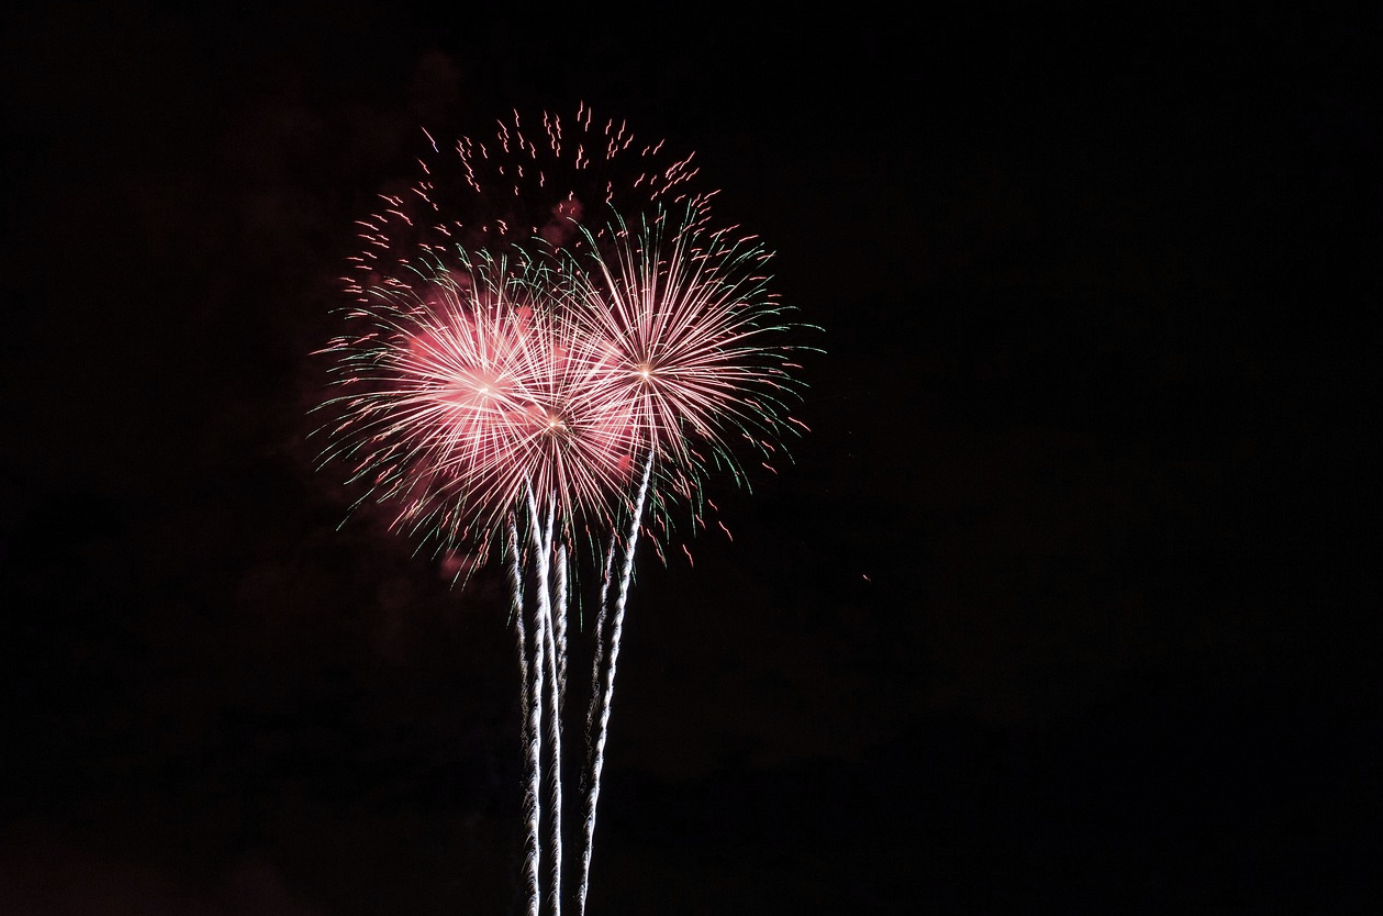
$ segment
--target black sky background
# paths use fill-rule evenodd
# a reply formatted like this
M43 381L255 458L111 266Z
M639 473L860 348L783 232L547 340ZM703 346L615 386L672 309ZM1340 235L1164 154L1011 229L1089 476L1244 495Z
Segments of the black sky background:
M716 498L735 541L702 533L665 567L643 556L622 657L593 878L592 913L1379 912L1380 828L1377 522L1377 311L1383 234L1377 15L1324 19L1275 6L1245 14L902 13L868 3L826 13L651 7L634 17L510 6L296 3L172 10L49 5L20 10L3 27L5 397L0 404L0 643L5 723L0 753L0 913L356 915L519 912L520 774L516 677L502 581L484 572L462 593L368 515L339 529L347 496L313 466L306 411L320 396L323 367L307 356L331 335L343 261L378 190L413 176L421 124L441 137L486 133L508 110L573 112L580 101L697 157L725 215L777 250L775 287L820 334L793 465Z

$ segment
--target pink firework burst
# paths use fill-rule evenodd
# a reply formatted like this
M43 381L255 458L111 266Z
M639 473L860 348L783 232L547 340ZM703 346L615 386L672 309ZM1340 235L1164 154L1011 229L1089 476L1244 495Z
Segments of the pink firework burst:
M699 480L709 463L740 473L736 455L745 445L769 461L787 425L787 405L799 392L790 372L792 350L778 341L793 326L768 286L767 263L771 255L753 241L705 228L698 212L686 209L674 215L659 211L627 223L617 219L603 240L586 230L590 248L565 257L562 302L589 354L600 361L602 396L611 400L611 411L631 418L640 450L656 455L660 468L681 480Z
M791 326L767 285L767 252L755 243L703 227L701 212L685 207L674 216L660 211L629 224L615 219L603 234L583 227L585 246L555 250L539 242L538 254L498 258L457 248L447 264L431 259L405 265L398 277L358 292L361 302L348 315L355 332L332 342L342 394L328 402L340 412L327 456L347 459L371 498L397 506L396 525L449 546L492 539L505 515L531 498L555 513L563 528L598 517L602 529L627 503L634 464L652 456L658 471L654 499L665 507L673 494L696 506L703 477L717 467L746 480L737 456L747 448L768 465L788 424L787 403L797 395L790 349L774 341Z
M327 350L335 356L344 393L328 402L341 416L329 432L334 443L324 457L347 459L368 497L397 507L396 524L412 533L438 538L440 546L487 541L498 529L504 515L533 496L556 510L566 525L586 514L606 514L613 495L628 487L636 429L619 402L604 395L605 372L569 321L554 309L549 272L535 262L469 257L462 251L450 267L433 264L411 269L412 277L375 287L348 318L358 333L337 338Z

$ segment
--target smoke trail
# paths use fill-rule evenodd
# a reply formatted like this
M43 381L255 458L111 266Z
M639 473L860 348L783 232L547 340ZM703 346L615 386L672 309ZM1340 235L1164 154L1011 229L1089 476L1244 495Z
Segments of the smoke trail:
M543 620L544 645L547 657L547 676L549 685L547 689L548 745L549 820L551 867L550 888L551 916L560 916L562 857L562 798L560 702L555 660L557 652L555 644L553 621L550 612Z
M530 489L528 496L531 535L538 581L535 632L537 646L535 664L543 668L547 684L546 692L540 686L533 694L534 717L541 717L543 704L546 699L549 811L550 916L560 916L560 902L562 854L561 832L562 828L561 733L557 651L555 643L553 616L553 595L551 587L551 557L555 519L555 507L549 499L546 518L541 527L536 501Z
M550 617L544 617L542 624L543 639L547 658L547 742L549 806L550 901L550 913L554 916L560 915L562 855L562 788L561 765L561 727L558 709L559 699L553 660L556 653L552 621Z
M553 770L555 781L553 806L555 821L553 829L553 848L555 860L553 871L553 915L559 916L561 903L561 881L563 866L563 847L561 817L564 790L562 784L561 716L564 708L567 658L567 632L566 619L568 603L568 552L566 544L560 544L557 549L553 579L553 615L555 627L555 644L552 648L557 661L556 670L555 698L550 710L554 725Z
M605 649L608 612L608 596L612 578L619 532L612 529L601 570L602 578L594 626L594 645L591 684L591 692L585 724L585 762L581 777L580 792L589 813L592 774L595 768L595 725L601 704L601 688ZM582 864L578 912L584 914L585 901L593 832L593 819L587 814L583 829L581 860Z
M554 616L556 641L559 712L564 705L567 661L567 628L568 584L567 568L568 558L567 547L565 543L558 546L553 589Z
M528 828L524 854L524 868L528 883L528 916L538 916L540 903L539 766L536 743L537 733L536 712L541 706L531 695L525 619L522 563L516 519L511 513L508 520L507 543L510 560L509 572L521 679L520 697L522 714L521 735L526 750L527 782L524 805ZM540 673L535 672L541 686Z
M599 709L600 692L598 688L603 668L607 614L607 599L612 576L615 553L619 535L617 531L611 531L602 571L602 582L597 608L597 615L594 627L594 653L592 679L593 690L586 719L587 757L587 768L590 769L594 751L592 740L594 726ZM588 784L583 782L583 792L588 789Z
M612 577L615 553L619 535L617 531L612 530L602 568L602 580L594 629L594 647L593 668L591 681L592 689L586 720L586 767L583 773L581 789L583 796L589 792L589 772L593 768L594 750L594 727L599 710L601 693L599 686L603 669L607 619L607 600Z
M543 639L545 598L540 597L532 628L532 638L531 687L529 699L530 730L528 752L530 772L531 776L529 790L532 795L531 817L529 827L530 833L536 838L539 832L541 819L540 797L542 782L541 746L542 742L542 700L544 688L545 658ZM534 895L530 902L530 916L538 916L540 895L538 876L540 849L535 849L532 866Z
M644 506L650 483L653 455L651 451L647 458L630 523L610 636L609 664L605 671L603 683L597 687L601 695L601 706L590 775L591 781L586 800L579 897L579 913L584 915L589 882L589 872L604 753L612 702L613 688L628 592L633 570L633 562Z

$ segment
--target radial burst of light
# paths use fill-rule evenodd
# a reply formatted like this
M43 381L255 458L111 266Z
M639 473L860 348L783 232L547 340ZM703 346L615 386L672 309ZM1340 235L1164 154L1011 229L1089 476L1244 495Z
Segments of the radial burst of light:
M564 258L563 304L599 371L590 373L616 412L631 418L640 449L654 453L661 469L699 480L709 463L738 472L737 453L747 448L770 459L786 426L787 403L797 396L790 351L780 340L791 324L767 284L766 263L771 255L752 241L702 227L698 213L682 210L674 215L660 211L636 218L631 224L618 220L606 239L599 241L586 229L590 249Z
M483 542L497 534L503 517L535 492L561 511L564 525L584 515L602 513L630 479L635 427L619 402L603 394L604 374L569 320L552 310L551 280L542 267L459 254L449 269L436 264L411 267L406 278L369 290L365 302L350 311L353 333L331 344L343 393L327 403L342 415L330 432L335 443L325 457L349 460L369 499L397 507L397 525L435 540L442 546Z

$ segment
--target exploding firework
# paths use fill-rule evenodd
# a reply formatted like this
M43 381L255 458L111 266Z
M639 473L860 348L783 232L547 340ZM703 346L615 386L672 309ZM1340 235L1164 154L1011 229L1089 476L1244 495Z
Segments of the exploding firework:
M563 302L589 352L603 363L608 397L620 405L615 411L631 419L637 448L656 455L659 466L698 479L710 464L739 473L736 451L745 445L770 460L787 421L787 402L797 396L791 352L778 341L791 326L767 285L765 267L770 255L756 243L702 227L699 214L682 210L676 218L660 210L638 217L632 224L618 219L604 242L586 229L590 250L565 256Z
M385 195L385 208L363 224L365 247L354 260L344 332L327 347L336 376L323 463L344 466L365 501L391 506L395 527L438 548L493 549L504 557L510 584L522 687L526 837L524 868L530 916L543 911L543 862L547 867L547 911L558 916L562 901L562 712L568 666L566 617L576 557L593 557L601 584L594 624L579 873L573 901L584 914L616 668L636 549L651 511L665 532L671 507L682 503L698 514L702 482L715 470L748 480L738 456L747 450L768 466L792 421L786 408L800 394L784 332L793 326L769 289L766 250L728 229L711 229L710 194L692 192L690 158L660 163L661 144L637 144L623 125L597 122L585 107L571 123L545 114L533 143L515 115L491 141L461 140L444 168L422 163L425 175L406 195Z
M325 455L351 463L353 481L365 485L368 498L397 507L396 525L441 547L480 545L498 535L504 518L532 494L559 511L564 529L586 515L604 515L613 495L628 486L636 430L622 403L608 395L607 369L569 319L551 308L556 302L546 270L532 262L474 256L458 249L448 267L432 260L368 291L366 302L352 308L347 321L352 333L336 338L329 348L343 393L326 402L340 414L330 432L334 444Z

